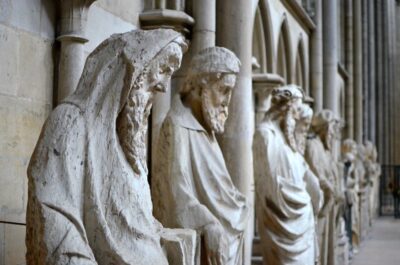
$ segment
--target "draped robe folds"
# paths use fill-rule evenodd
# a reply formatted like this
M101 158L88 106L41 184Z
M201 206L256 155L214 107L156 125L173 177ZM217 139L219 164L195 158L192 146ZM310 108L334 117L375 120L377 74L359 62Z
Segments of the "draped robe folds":
M265 122L260 124L255 134L253 146L256 195L256 215L258 219L259 232L263 249L264 264L284 265L297 264L314 264L316 255L314 245L315 227L314 216L310 194L307 192L305 179L309 172L308 167L300 153L294 151L287 145L283 134L277 122ZM319 206L314 206L315 211L319 211ZM314 203L319 205L318 201Z
M126 86L124 81L136 79L148 63L169 43L180 35L172 30L138 31L115 35L101 44L88 58L77 90L55 109L45 124L28 168L29 188L29 198L27 212L27 233L26 237L28 265L62 265L66 264L89 265L101 264L136 265L168 265L167 260L161 248L159 232L162 227L152 215L152 205L145 164L139 172L133 171L121 147L116 130L116 120L131 90L130 81ZM134 69L133 75L128 69ZM147 46L151 43L151 49Z
M337 166L329 150L326 150L320 138L313 134L307 141L306 152L305 154L306 160L314 174L318 177L321 183L329 183L332 187L336 193L338 186L337 184L338 172ZM320 265L335 264L336 255L335 251L336 247L336 216L337 208L333 205L328 212L327 216L320 217L318 221L318 230L320 249ZM328 199L326 195L324 199Z
M235 187L227 170L221 150L213 134L211 135L200 125L191 112L189 108L183 106L179 94L174 99L172 108L168 114L162 126L158 142L157 159L152 180L152 193L154 205L154 214L165 227L178 228L189 228L197 230L201 233L206 226L212 224L218 224L222 226L229 246L228 261L225 265L243 265L243 251L244 231L247 226L249 207L245 198Z

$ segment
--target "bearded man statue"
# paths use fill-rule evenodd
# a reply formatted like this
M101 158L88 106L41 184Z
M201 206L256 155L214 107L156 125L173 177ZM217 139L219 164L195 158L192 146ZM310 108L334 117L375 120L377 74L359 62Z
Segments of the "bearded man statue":
M333 113L329 110L323 110L314 116L312 123L312 131L308 137L305 157L311 169L318 178L321 186L324 192L324 204L319 214L318 227L320 250L320 265L336 265L336 225L337 209L334 205L339 204L340 199L344 200L344 194L342 195L338 182L339 174L336 160L333 156L332 151L333 144L337 130L337 120Z
M244 231L247 226L249 211L249 205L245 198L234 185L228 171L220 148L214 134L224 133L224 125L228 115L228 107L240 65L239 59L229 50L219 47L211 47L203 50L193 57L184 84L181 88L179 94L174 97L171 109L167 115L160 132L154 176L152 180L152 193L154 204L154 213L164 226L174 228L193 228L203 236L203 249L202 264L215 265L244 265L243 257Z
M179 68L185 43L183 37L177 32L170 30L157 30L147 31L137 30L126 33L114 35L107 39L89 55L76 91L57 106L45 123L28 168L29 190L26 243L27 247L27 265L62 265L66 264L93 265L97 264L154 265L167 265L168 261L161 247L160 240L161 226L152 215L152 203L147 177L145 140L147 127L147 120L152 104L153 95L158 91L162 92L166 89L172 73Z
M297 264L314 264L316 255L315 242L315 228L314 215L319 212L320 200L320 189L318 180L309 169L301 153L305 149L300 138L306 136L307 124L311 110L306 110L302 102L303 92L300 88L294 85L290 85L274 89L272 93L272 104L264 119L259 125L254 137L253 150L255 177L256 202L256 214L258 221L258 229L261 240L264 264L284 265ZM304 123L296 129L297 124Z

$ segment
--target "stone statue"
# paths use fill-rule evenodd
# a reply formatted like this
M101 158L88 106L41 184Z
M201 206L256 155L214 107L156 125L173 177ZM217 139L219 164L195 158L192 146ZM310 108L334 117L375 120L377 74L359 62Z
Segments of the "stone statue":
M366 238L369 226L370 221L369 220L369 198L370 188L366 165L366 150L363 144L358 144L357 158L355 162L355 170L358 176L359 184L359 191L360 227L360 239L363 240Z
M357 145L355 141L351 139L346 139L343 143L341 149L342 159L347 168L345 176L346 180L346 199L348 204L350 208L350 216L347 216L350 218L351 232L351 240L352 252L356 253L358 252L360 233L359 235L360 230L359 226L360 222L359 211L359 183L358 176L355 170L355 164L357 157Z
M380 165L377 161L377 151L375 146L371 141L366 141L365 145L366 157L365 163L369 181L370 187L369 203L370 209L369 208L370 220L370 224L371 226L372 219L377 216L378 210L379 183L379 178L381 174L381 169Z
M163 124L160 132L156 163L152 181L152 196L154 204L154 214L162 223L165 227L194 229L202 235L205 249L202 264L217 265L244 265L243 256L244 231L247 226L249 211L249 205L245 198L236 188L232 182L221 151L215 137L215 133L219 134L224 132L224 125L228 115L228 106L240 65L238 58L229 50L219 47L211 47L203 50L193 57L185 81L178 94L173 99L172 106Z
M45 123L28 168L29 190L26 243L27 247L27 265L97 264L166 265L168 262L160 243L160 234L166 233L152 214L152 203L147 177L145 138L147 129L147 120L152 104L153 95L158 91L162 92L166 89L172 73L179 68L185 43L180 34L171 30L159 30L147 31L137 30L126 33L114 35L107 39L88 56L77 90L59 105Z
M336 209L335 205L339 196L337 181L339 177L337 165L332 153L332 149L335 137L336 129L336 120L334 114L329 110L323 110L314 116L312 123L312 131L308 137L305 156L308 163L313 172L318 178L322 189L324 193L324 204L319 214L318 227L318 233L320 248L320 265L335 264L336 255L335 251L336 247Z
M308 110L301 110L305 107L302 102L304 92L295 84L273 89L271 107L264 119L259 125L254 136L253 150L255 177L256 203L256 215L258 219L258 226L263 252L263 258L264 264L272 264L276 265L285 264L314 264L316 255L315 248L315 230L314 213L319 212L320 200L319 196L320 190L318 180L308 167L301 153L303 149L300 138L305 136L308 115L302 115ZM296 126L302 120L303 124Z
M313 174L309 174L307 179L305 179L306 183L306 188L311 197L313 205L314 213L315 232L314 235L315 260L315 264L318 264L319 260L319 255L318 232L318 215L323 203L323 191L320 186L318 178ZM299 108L299 118L296 124L295 135L297 146L298 152L304 157L305 153L306 145L310 127L312 122L313 115L313 111L308 104L302 104Z
M348 265L349 263L350 241L351 233L348 234L346 228L346 221L345 217L348 204L346 198L346 177L345 175L346 171L346 167L344 161L340 158L340 154L332 157L335 159L337 170L337 177L336 184L337 196L340 197L336 200L336 204L337 210L335 219L336 225L336 264ZM341 142L341 132L344 126L344 122L341 118L337 117L334 120L334 129L335 133L334 134L338 144ZM338 149L334 149L340 152L340 145L337 145Z

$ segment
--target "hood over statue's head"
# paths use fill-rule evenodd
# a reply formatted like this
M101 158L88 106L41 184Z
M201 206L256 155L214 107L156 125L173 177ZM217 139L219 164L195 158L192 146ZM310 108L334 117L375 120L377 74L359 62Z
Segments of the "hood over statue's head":
M155 57L166 47L173 42L177 43L185 50L186 44L182 35L176 31L165 29L159 29L155 30L136 30L125 33L113 35L98 46L87 58L82 75L76 90L72 95L66 98L63 102L70 103L76 105L83 111L89 112L95 115L106 115L114 120L125 104L131 88L131 84L135 81L152 60Z

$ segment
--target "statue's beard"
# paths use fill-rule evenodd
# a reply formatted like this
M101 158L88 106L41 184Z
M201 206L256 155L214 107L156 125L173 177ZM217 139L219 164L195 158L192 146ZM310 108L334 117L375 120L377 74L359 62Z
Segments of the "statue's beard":
M332 146L332 142L333 138L329 133L328 131L325 136L324 143L327 150L331 150Z
M135 173L141 176L147 175L148 172L146 160L146 141L148 122L148 116L149 116L152 104L152 93L143 91L142 89L138 89L132 88L128 100L120 114L117 120L117 132L121 146L129 164L130 164Z
M294 134L296 135L295 139L297 147L297 149L300 154L304 155L306 146L307 131L298 131Z
M202 109L203 117L209 128L217 134L221 134L224 132L224 128L226 120L228 116L228 112L227 107L222 106L218 108L216 108L211 104L211 100L210 98L209 93L206 88L202 93Z
M285 117L284 122L284 134L289 146L290 146L293 151L298 151L297 146L295 135L295 129L296 121L293 116L291 112L292 111L288 111Z

